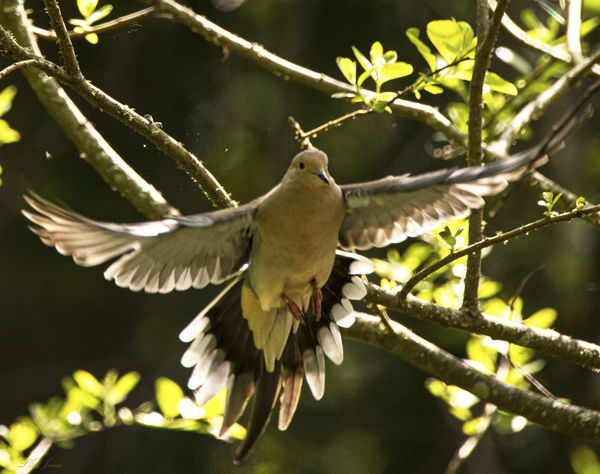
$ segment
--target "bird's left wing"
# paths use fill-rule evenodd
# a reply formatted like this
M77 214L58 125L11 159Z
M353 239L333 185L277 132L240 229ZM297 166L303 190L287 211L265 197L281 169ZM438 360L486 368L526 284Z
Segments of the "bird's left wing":
M83 266L93 266L117 258L103 274L109 280L115 280L117 285L137 291L168 293L174 289L183 290L193 287L201 288L210 283L220 283L239 271L247 261L250 250L252 227L257 201L238 207L201 214L175 217L162 220L130 224L122 224L94 221L72 211L63 208L32 193L24 198L37 213L24 210L23 214L37 226L30 227L46 245L53 246L62 254L73 256L74 261Z
M401 241L408 237L416 236L435 228L444 222L467 215L471 209L481 207L484 203L481 196L492 195L502 191L509 182L519 178L527 169L539 166L547 161L545 157L536 160L533 151L481 166L477 166L458 169L447 169L414 176L406 176L389 177L374 181L351 185L341 186L347 209L339 234L340 246L346 249L367 249L373 247L381 247Z

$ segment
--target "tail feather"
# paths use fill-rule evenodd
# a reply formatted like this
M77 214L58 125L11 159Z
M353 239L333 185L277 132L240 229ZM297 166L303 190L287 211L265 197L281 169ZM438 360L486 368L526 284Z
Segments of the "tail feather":
M352 306L349 299L361 299L365 292L360 278L352 275L371 272L372 265L370 261L354 254L339 251L329 280L322 290L321 316L318 320L310 310L305 313L305 324L284 327L274 326L273 330L288 333L286 342L274 362L272 370L266 363L265 352L257 347L247 320L242 314L241 303L242 288L244 284L243 275L237 277L181 333L181 339L191 344L182 360L185 366L194 368L192 375L198 402L205 402L207 396L227 385L227 395L223 422L220 432L221 437L241 417L250 398L254 395L254 402L247 432L234 461L239 464L249 456L265 431L278 398L280 403L278 428L283 431L289 426L297 408L304 377L316 399L322 398L325 386L325 355L338 365L343 360L343 347L338 325L348 326L354 319Z

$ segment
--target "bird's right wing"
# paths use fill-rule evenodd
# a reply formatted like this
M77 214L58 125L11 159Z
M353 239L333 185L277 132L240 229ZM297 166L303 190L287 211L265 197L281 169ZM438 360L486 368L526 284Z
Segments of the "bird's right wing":
M72 256L76 263L83 266L93 266L117 258L103 274L109 280L114 280L118 286L126 287L134 291L144 290L150 293L205 287L208 283L220 283L239 271L247 261L250 249L252 227L257 201L238 207L200 214L132 224L122 224L94 221L72 211L63 208L32 193L24 198L37 213L23 210L23 214L37 226L30 226L46 245L53 246L62 254Z
M546 157L536 159L536 154L532 151L484 165L457 169L445 169L415 176L393 176L370 182L340 186L348 208L339 233L339 241L342 248L349 249L367 249L373 247L381 247L419 235L453 219L466 216L471 209L481 207L484 203L482 196L493 195L503 190L509 182L519 178L527 169L534 168L546 162Z

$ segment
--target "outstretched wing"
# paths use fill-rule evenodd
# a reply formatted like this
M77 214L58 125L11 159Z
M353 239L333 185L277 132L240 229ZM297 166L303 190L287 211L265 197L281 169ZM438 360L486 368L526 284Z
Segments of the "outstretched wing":
M416 236L437 227L444 222L467 215L471 209L481 207L484 203L482 196L493 195L503 190L509 182L517 179L528 169L539 166L547 161L545 157L535 160L535 153L529 152L481 166L441 170L415 176L388 177L379 180L341 187L347 206L347 212L342 224L339 235L340 245L346 249L365 249L373 247L381 247L402 241L407 237Z
M106 279L115 281L117 285L135 291L144 290L150 293L166 293L174 290L185 290L191 287L201 288L210 283L220 283L239 271L248 260L253 219L256 207L254 202L235 208L188 216L175 217L162 220L131 224L120 224L94 221L72 211L67 210L32 193L31 197L25 196L26 201L37 213L23 210L23 214L37 226L31 226L31 230L37 234L46 245L53 246L62 254L71 255L76 263L83 266L94 266L118 257L104 273Z

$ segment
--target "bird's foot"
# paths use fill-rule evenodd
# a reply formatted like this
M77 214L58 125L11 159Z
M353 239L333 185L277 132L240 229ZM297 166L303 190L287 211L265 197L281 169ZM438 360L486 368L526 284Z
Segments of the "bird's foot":
M282 300L284 301L286 305L293 317L299 321L299 322L304 323L304 316L303 312L299 306L284 293L282 293L281 296Z
M319 321L321 317L322 309L321 311L322 305L322 293L320 288L314 286L311 298L311 304L312 310L315 315L317 321Z

